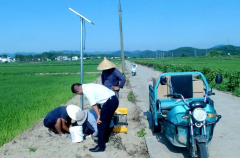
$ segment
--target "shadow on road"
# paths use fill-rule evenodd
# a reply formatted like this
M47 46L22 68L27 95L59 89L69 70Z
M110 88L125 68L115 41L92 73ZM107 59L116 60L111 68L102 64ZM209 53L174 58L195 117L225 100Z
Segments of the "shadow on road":
M153 136L155 136L159 143L163 144L164 145L168 148L169 152L177 153L181 153L184 157L184 158L188 158L189 156L188 152L189 153L190 152L186 149L188 148L183 148L177 147L171 144L169 140L167 138L164 133L153 133L152 131ZM151 129L151 120L152 122L151 112L149 111L145 112L143 112L143 115L146 116L147 116L147 118L150 131Z

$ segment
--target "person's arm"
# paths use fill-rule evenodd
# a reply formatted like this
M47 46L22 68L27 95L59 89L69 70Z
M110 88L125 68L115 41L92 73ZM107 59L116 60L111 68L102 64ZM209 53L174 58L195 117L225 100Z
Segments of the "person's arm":
M114 72L117 77L120 81L119 85L118 86L118 87L123 88L125 84L126 80L124 76L120 73L120 71L116 69L115 72Z
M68 132L69 132L69 129L66 124L66 119L65 121L62 117L61 120L62 129Z
M98 124L102 123L100 119L100 114L98 106L98 104L96 104L92 106L93 109L97 116L96 124L97 123Z
M85 95L89 102L91 106L95 112L97 116L97 122L96 120L97 124L103 123L100 121L100 114L97 102L96 101L94 95L95 94L91 92L89 88L88 90L87 90L84 92L82 93Z

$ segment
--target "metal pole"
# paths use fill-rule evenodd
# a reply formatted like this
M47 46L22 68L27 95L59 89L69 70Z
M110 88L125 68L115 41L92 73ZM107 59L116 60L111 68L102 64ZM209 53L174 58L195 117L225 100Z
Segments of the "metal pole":
M80 59L81 57L80 62L80 81L82 85L83 83L83 77L84 79L83 72L83 20L85 20L94 25L94 23L85 17L74 10L70 8L69 8L70 10L79 16L80 16L80 24L81 22L80 27L80 39L81 37L80 42ZM84 101L83 97L84 99L83 95L81 95L80 100L81 110L83 110L84 105Z
M119 8L119 21L120 35L121 50L122 64L122 73L124 74L125 73L125 69L124 64L125 64L124 57L124 51L123 42L122 27L122 22L121 11L121 7L120 2L118 6Z
M81 62L80 65L81 65L80 70L81 68L81 74L80 72L81 76L81 84L83 84L83 18L80 18L81 26L80 25L81 29L81 36L80 34L81 38L80 55L81 58L80 61ZM81 110L83 110L84 104L84 98L82 94L81 96L81 100L80 98L81 106Z

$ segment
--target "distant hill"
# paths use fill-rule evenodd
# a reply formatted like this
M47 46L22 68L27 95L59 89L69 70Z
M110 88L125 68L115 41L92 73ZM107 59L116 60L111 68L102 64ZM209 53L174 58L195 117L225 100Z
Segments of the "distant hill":
M115 51L111 51L103 52L100 51L90 52L83 51L85 55L86 54L93 54L91 55L100 54L111 54L115 53ZM80 51L65 50L59 51L55 51L51 50L50 52L59 52L69 54L80 54Z
M220 44L222 45L217 45L212 48L219 48L227 45Z
M158 50L154 51L150 50L139 51L141 50L131 51L124 51L124 54L129 57L144 58L159 58L164 56L165 57L179 57L183 54L187 55L188 56L204 56L212 51L219 51L225 54L231 53L229 54L238 53L240 54L240 47L231 45L216 45L216 46L206 49L201 49L190 47L182 47L175 49L167 51ZM117 50L119 51L108 51L104 52L100 51L90 52L85 52L84 50L84 54L91 55L104 55L121 56L121 50ZM69 54L80 54L80 51L74 50L76 51L70 50L54 51L52 50L48 52L52 52ZM11 57L14 57L15 55L16 54L29 55L33 55L40 54L42 53L28 52L15 52L17 53L10 54L5 54Z
M124 55L131 57L135 56L134 55L134 54L138 54L140 52L136 52L124 51ZM121 56L121 50L117 51L111 54L117 56Z
M226 54L230 53L232 54L236 52L240 53L240 47L230 45L226 45L220 44L222 45L217 45L211 48L205 49L201 49L190 47L182 47L172 50L166 51L158 50L154 51L150 50L139 51L141 50L131 51L124 51L124 55L128 56L129 57L133 57L142 58L140 57L147 58L154 58L158 57L158 58L164 55L164 57L179 57L183 54L185 54L188 56L204 56L214 50L223 52ZM92 54L96 54L94 55L101 54L111 54L114 56L121 56L121 50L117 50L119 51L98 52L100 51L94 52L85 52L83 53ZM61 52L69 54L78 54L81 52L77 51L69 51L63 50L65 51L58 51L56 52Z
M27 55L36 55L41 53L29 52L17 52L15 53L6 53L0 54L0 57L2 55L6 55L10 57L13 57L17 54L21 54L26 56Z
M240 53L240 47L235 46L231 45L227 45L214 49L217 51L221 51L225 53L225 54L230 53L232 54L236 52L239 53Z
M179 57L183 54L186 54L188 56L204 56L212 51L220 51L227 55L228 53L232 54L235 53L239 53L240 55L240 47L229 45L218 45L208 49L201 49L190 47L183 47L176 49L167 51L164 53L165 57L171 57L172 54L175 57Z

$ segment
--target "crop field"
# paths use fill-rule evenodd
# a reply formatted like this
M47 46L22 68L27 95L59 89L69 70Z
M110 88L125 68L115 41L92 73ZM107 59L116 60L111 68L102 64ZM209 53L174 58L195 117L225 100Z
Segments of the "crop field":
M186 57L172 58L150 59L131 59L130 61L143 65L150 67L154 67L154 69L164 72L181 72L198 71L203 73L207 79L207 80L211 87L211 85L215 84L215 78L216 74L222 74L223 76L223 80L222 84L218 85L217 86L216 88L222 91L227 91L232 93L235 95L240 97L240 58L236 56L237 57L233 57L229 56L231 57Z
M204 67L218 69L220 69L228 71L240 71L240 58L232 57L211 57L213 58L206 57L202 56L204 57L199 57L175 58L170 58L146 59L131 59L131 61L136 61L152 63L157 64L169 64L179 66L189 66L193 68L194 69L201 69Z
M79 73L80 71L80 65L79 61L75 61L73 62L57 62L47 63L49 62L41 63L17 63L1 64L0 67L0 74L4 75L7 74L21 74L19 75L25 74L44 73ZM97 68L98 64L102 61L99 60L98 62L98 60L93 62L91 61L86 61L87 64L84 64L88 66L84 66L84 72L100 72Z
M73 83L80 83L80 66L79 62L71 62L27 63L0 63L0 81L1 85L0 92L0 118L1 122L0 127L0 146L12 139L17 135L26 129L31 126L37 121L42 118L44 118L47 113L53 109L65 103L75 95L71 92L70 88ZM96 60L92 61L84 61L84 83L93 82L99 75L96 73L86 73L89 72L102 72L97 70L97 67L101 60ZM46 75L42 75L41 73L50 73Z

